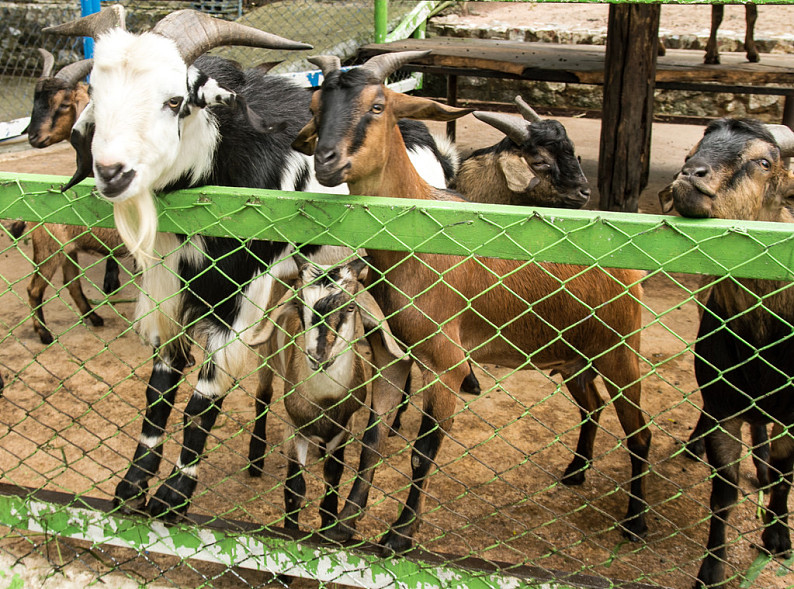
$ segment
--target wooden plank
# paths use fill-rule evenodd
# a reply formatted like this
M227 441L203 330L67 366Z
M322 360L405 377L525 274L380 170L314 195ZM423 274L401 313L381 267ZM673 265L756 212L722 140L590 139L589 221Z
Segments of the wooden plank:
M478 69L515 75L528 79L558 79L587 84L604 84L605 47L588 45L562 45L546 43L531 43L500 40L438 37L426 39L413 39L385 44L371 44L361 47L360 56L367 57L386 52L410 50L432 50L431 54L415 63L429 66L455 68ZM667 56L658 57L655 82L715 82L729 85L794 84L794 62L789 55L762 54L760 63L750 64L742 53L722 53L722 63L717 65L704 65L701 51L681 50L667 50Z
M656 66L660 5L611 4L609 8L605 78L598 173L598 182L601 210L637 212L640 193L647 184L649 168L653 106L654 77Z

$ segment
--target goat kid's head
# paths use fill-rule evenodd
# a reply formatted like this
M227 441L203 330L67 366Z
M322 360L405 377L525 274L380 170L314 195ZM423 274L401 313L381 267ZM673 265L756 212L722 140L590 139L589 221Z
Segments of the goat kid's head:
M580 208L586 205L591 193L587 179L575 154L574 146L562 124L552 119L543 119L517 95L515 101L526 123L507 115L478 111L474 112L474 116L503 132L520 153L509 150L498 154L500 168L511 191L526 194L529 205L568 208Z
M385 78L411 60L427 55L429 51L409 51L373 57L360 67L341 73L339 59L334 56L313 57L308 60L320 67L325 77L321 89L314 93L311 106L313 118L301 131L293 144L294 148L308 155L314 154L316 177L324 186L335 186L345 182L352 183L377 175L386 160L389 150L395 148L392 138L399 137L396 124L401 118L449 121L469 113L472 109L462 109L446 106L425 98L410 96L392 91L384 85Z
M66 66L53 75L54 55L40 47L39 52L45 61L42 74L35 86L31 119L27 130L29 142L34 148L43 148L69 138L74 123L89 101L87 85L80 82L87 76L93 65L93 60L82 60Z
M783 158L794 155L794 131L782 125L766 125L754 120L719 119L708 124L702 139L687 155L685 163L672 184L659 193L663 209L667 212L674 206L681 215L686 217L755 220L778 220L782 207L794 205L794 174L783 167Z
M404 354L391 333L381 310L371 295L360 287L359 277L366 268L366 262L358 258L344 265L332 266L322 266L304 260L299 270L299 276L294 293L290 290L262 324L262 328L253 338L252 344L257 345L267 342L283 326L290 315L297 315L304 341L303 352L310 371L328 370L343 354L352 349L358 337L356 320L360 315L365 334L372 346L384 350L394 358L401 358Z

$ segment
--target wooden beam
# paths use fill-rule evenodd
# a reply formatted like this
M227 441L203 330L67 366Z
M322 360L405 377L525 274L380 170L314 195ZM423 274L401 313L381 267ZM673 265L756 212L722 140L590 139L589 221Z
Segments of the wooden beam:
M637 212L641 190L647 185L649 168L654 89L660 10L660 5L630 4L610 4L604 78L604 97L598 175L598 184L600 195L600 208L604 210Z

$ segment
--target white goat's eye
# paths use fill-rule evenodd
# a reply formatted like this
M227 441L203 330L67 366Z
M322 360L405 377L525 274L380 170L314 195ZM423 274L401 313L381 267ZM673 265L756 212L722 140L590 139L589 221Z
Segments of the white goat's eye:
M378 114L382 113L384 109L384 105L379 103L374 103L371 108L371 112Z
M172 110L177 112L181 106L184 98L180 96L176 96L171 98L166 102L166 106Z

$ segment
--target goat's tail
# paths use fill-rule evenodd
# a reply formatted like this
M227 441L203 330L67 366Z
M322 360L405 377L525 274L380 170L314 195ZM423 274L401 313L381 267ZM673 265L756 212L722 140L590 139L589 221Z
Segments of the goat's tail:
M442 164L447 182L447 187L459 171L461 160L457 146L444 134L437 133L433 132L432 135L441 158Z
M27 225L26 221L17 220L15 221L6 220L2 223L7 232L15 239L19 239L24 233Z

